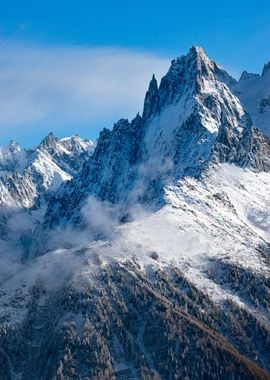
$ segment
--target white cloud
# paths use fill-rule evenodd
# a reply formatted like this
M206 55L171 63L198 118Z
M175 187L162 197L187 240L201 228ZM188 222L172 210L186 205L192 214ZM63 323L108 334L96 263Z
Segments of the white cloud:
M72 124L89 123L89 127L94 124L109 120L113 117L133 117L137 111L141 111L144 96L148 83L153 72L159 77L166 71L169 63L167 59L144 52L111 47L67 46L45 46L14 42L2 41L0 45L1 52L0 57L0 139L18 132L18 136L31 131L38 125L53 126L57 125L62 126L66 123Z

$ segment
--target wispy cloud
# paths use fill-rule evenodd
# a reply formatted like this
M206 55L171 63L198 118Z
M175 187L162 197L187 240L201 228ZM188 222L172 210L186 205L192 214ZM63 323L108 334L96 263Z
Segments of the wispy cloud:
M64 123L77 125L88 123L90 128L97 123L105 123L113 117L130 117L142 108L143 97L150 77L154 71L158 77L165 72L168 66L168 59L145 52L112 47L70 46L47 46L5 41L1 41L0 46L1 51L0 58L0 138L4 139L17 133L19 140L21 135L31 132L37 133L36 128L40 125L47 128L58 125L63 130Z

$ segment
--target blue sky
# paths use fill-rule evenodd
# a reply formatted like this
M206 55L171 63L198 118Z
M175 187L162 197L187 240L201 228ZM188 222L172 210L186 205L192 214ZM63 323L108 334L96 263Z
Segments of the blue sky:
M5 144L10 138L15 139L25 145L35 144L43 135L52 130L60 136L79 133L86 137L95 138L103 126L109 127L120 117L130 117L142 108L143 95L152 72L157 72L158 78L166 71L172 58L185 53L192 44L202 46L210 57L220 63L231 73L237 77L244 69L255 72L260 72L264 63L270 60L270 8L269 1L207 1L143 0L86 1L80 0L56 1L10 1L1 1L0 24L0 45L2 53L0 59L0 145Z

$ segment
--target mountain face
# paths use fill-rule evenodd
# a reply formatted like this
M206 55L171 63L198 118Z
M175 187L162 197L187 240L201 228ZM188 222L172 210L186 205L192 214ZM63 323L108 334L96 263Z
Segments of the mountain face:
M11 142L8 147L0 148L0 203L2 207L15 208L32 208L42 201L42 197L47 197L51 191L56 191L62 182L69 180L79 171L85 159L91 155L94 149L94 145L91 141L83 140L77 136L60 140L51 133L34 149L27 150L21 148L17 143Z
M130 203L152 200L162 202L162 189L167 180L173 181L189 175L197 176L212 162L227 162L261 171L268 171L270 167L269 153L270 149L270 140L254 127L250 118L244 110L240 102L231 92L226 83L232 85L236 83L225 71L207 57L202 49L193 47L187 55L172 61L171 67L158 86L154 76L151 81L145 99L143 117L137 116L133 121L121 120L115 125L112 131L103 130L100 135L95 152L89 161L85 163L80 174L61 188L49 204L45 219L45 227L53 228L57 225L73 222L78 223L81 208L90 195L115 203L123 202Z
M154 75L145 97L143 115L138 115L130 122L123 118L110 130L104 128L91 155L92 145L77 138L57 140L50 133L34 151L23 151L14 143L1 152L1 170L4 176L22 178L30 171L34 189L47 212L41 212L35 233L24 233L28 227L25 213L9 221L13 232L22 224L24 228L20 238L24 247L23 254L18 249L18 244L12 243L10 235L0 242L0 379L148 379L269 379L270 362L270 140L257 127L233 89L242 81L255 79L246 73L239 83L208 57L201 48L192 47L187 55L174 60L159 85ZM31 213L40 213L36 200L29 204ZM66 182L61 173L68 177Z
M88 140L84 140L77 136L72 137L59 140L51 133L42 140L38 146L32 149L22 149L17 143L12 142L6 147L0 148L0 205L1 209L0 216L0 249L2 252L14 249L15 251L19 249L25 250L37 225L43 220L43 216L49 199L62 183L68 181L80 170L83 163L92 153L94 149L94 143Z
M232 91L238 96L241 101L244 105L247 112L251 115L252 119L256 126L262 130L265 134L270 135L270 62L267 64L265 64L261 75L257 74L252 74L245 72L241 75L239 82L231 86Z

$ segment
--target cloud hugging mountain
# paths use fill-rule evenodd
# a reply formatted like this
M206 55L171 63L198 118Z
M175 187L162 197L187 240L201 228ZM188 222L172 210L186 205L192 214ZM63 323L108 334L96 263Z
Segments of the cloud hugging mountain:
M266 63L261 76L244 72L238 82L208 56L201 48L193 46L186 55L172 61L168 71L158 84L154 74L146 93L142 115L137 114L133 120L121 119L110 129L103 129L96 143L75 136L59 140L51 133L35 149L23 150L14 141L0 152L1 179L0 184L1 215L0 234L2 271L0 276L0 377L4 378L71 379L198 379L207 378L268 379L270 368L270 285L269 281L270 267L270 151L268 99L269 67Z

